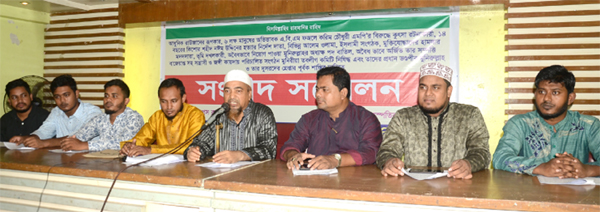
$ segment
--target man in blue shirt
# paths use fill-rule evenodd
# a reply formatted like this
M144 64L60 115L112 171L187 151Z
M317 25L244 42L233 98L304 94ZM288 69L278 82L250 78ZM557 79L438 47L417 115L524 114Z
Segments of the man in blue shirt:
M562 66L554 65L542 69L535 78L535 101L536 111L514 116L508 121L503 129L504 133L494 154L493 161L494 168L512 172L563 178L581 178L593 176L600 176L600 161L590 162L589 157L590 151L596 159L600 159L600 122L597 118L567 110L574 101L576 96L574 91L575 83L575 76Z
M60 141L67 136L74 134L78 130L86 123L94 117L102 113L99 107L86 103L82 103L78 98L79 94L75 80L69 75L62 75L55 78L52 82L50 88L57 106L53 109L48 117L40 127L29 136L15 136L9 141L11 142L35 148L60 147Z

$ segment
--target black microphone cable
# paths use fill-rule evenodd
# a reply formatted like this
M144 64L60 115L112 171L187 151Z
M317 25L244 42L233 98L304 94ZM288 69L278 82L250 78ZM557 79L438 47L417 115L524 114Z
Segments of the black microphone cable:
M118 172L113 181L106 197L103 203L101 210L101 212L104 210L105 206L113 188L120 174L127 169L134 166L137 166L144 163L149 162L168 154L171 154L178 151L186 145L193 141L193 138L197 137L199 134L201 132L208 127L208 126L213 123L204 123L206 124L202 127L191 136L179 145L172 149L167 152L153 158L127 166L123 168ZM229 104L225 103L223 103L221 107L221 108L217 109L217 111L222 108L223 110L223 112L219 114L216 113L212 115L214 115L219 116L229 111ZM215 119L216 121L216 116Z

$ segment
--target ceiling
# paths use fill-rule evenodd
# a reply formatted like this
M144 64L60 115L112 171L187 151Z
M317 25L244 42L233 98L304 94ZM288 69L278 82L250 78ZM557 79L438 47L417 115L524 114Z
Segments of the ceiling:
M121 3L148 2L150 0L0 0L0 4L8 5L17 7L27 9L43 12L53 13L68 12L74 12L105 8L106 6ZM20 2L28 2L28 5L24 5Z

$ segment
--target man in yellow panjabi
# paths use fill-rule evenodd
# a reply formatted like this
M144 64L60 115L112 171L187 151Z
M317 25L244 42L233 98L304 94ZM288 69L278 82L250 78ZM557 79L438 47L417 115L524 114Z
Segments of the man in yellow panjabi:
M132 140L121 142L121 149L120 154L131 156L136 156L154 153L164 153L173 149L184 142L196 132L201 129L205 122L205 118L203 112L197 108L186 103L186 98L185 89L182 82L175 78L170 78L165 80L160 84L158 93L161 109L155 112ZM186 144L175 153L182 154L190 144Z

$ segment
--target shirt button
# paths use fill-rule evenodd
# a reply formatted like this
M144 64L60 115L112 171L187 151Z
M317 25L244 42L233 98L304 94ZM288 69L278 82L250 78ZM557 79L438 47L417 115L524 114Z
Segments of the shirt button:
M21 125L24 125L24 122L22 122Z

